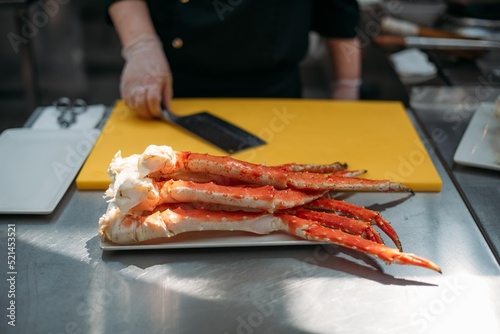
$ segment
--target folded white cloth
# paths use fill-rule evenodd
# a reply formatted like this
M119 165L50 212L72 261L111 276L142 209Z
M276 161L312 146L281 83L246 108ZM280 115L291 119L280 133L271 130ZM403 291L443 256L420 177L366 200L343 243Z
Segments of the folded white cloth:
M435 65L429 61L427 55L419 49L411 48L392 54L390 58L394 66L396 71L399 75L403 77L414 76L420 76L427 77L435 75L437 73L437 69Z
M100 104L98 105L88 105L86 111L80 114L76 115L75 122L65 129L91 129L95 128L97 124L101 121L104 115L105 111L105 106ZM31 129L63 129L58 122L58 118L60 113L53 105L48 107L44 107L36 121L32 124Z

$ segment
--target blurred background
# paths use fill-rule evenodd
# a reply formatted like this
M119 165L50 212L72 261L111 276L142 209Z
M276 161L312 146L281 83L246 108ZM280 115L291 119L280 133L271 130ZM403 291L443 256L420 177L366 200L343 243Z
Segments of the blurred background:
M119 97L119 77L123 65L118 38L112 26L106 22L105 11L100 0L34 0L28 5L23 0L0 0L0 114L0 132L7 128L20 127L38 106L48 106L58 97L82 98L90 104L112 105ZM458 53L442 52L425 48L416 51L432 62L429 73L399 73L390 58L407 47L401 44L391 45L376 43L372 40L379 34L404 35L403 31L386 31L382 23L382 17L389 17L411 23L415 25L439 30L461 37L500 40L500 0L359 0L362 10L362 22L359 33L363 50L363 83L361 90L361 99L380 99L408 101L411 89L418 85L451 86L461 87L477 85L500 86L500 58L498 52L483 52L481 56L465 57ZM304 80L304 97L309 98L327 98L330 77L325 75L325 51L318 42L318 37L311 34L311 51L301 66ZM426 31L427 36L435 37L435 31ZM387 80L393 76L400 80Z
M82 98L90 104L101 104L112 105L119 96L119 78L123 62L121 57L119 40L112 26L105 21L105 12L100 0L36 0L27 7L23 1L0 0L0 34L1 38L0 57L0 130L21 126L36 107L49 105L56 99L62 96L73 98ZM32 18L28 23L23 19L19 22L19 17Z

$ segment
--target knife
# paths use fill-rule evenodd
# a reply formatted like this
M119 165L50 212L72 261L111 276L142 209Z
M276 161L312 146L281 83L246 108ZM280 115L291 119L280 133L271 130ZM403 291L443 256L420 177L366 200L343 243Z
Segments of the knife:
M196 113L186 116L179 116L164 108L161 112L161 118L169 123L179 127L204 140L231 154L266 144L265 141L235 125L224 120L206 111Z

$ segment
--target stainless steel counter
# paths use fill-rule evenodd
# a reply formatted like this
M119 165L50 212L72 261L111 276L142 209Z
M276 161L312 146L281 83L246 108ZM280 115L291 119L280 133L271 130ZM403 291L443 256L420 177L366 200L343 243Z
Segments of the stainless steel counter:
M72 187L52 214L46 216L0 215L0 242L2 246L0 272L1 312L0 333L352 333L420 333L467 332L498 333L500 329L500 267L459 193L434 152L430 149L433 160L444 183L441 193L418 193L411 197L400 194L358 194L344 197L348 201L381 211L400 234L405 251L425 256L439 264L443 271L441 275L426 269L384 264L370 257L341 247L317 245L305 246L129 251L104 252L100 250L97 232L97 221L107 207L100 192L79 191ZM7 236L15 226L15 274L9 274ZM9 325L10 303L15 300L15 328ZM15 291L15 297L9 296L9 291Z
M500 94L500 87L472 85L471 86L439 87L432 86L414 87L411 92L410 102L415 113L439 152L445 165L481 230L499 262L500 262L500 222L498 218L500 214L500 175L498 171L464 166L454 163L453 157L472 116L479 107L481 102L494 102Z

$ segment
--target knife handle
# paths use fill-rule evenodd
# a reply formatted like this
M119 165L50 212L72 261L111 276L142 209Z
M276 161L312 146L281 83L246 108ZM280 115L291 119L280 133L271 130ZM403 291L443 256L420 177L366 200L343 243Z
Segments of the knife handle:
M384 47L388 47L401 46L399 47L405 46L405 38L401 36L389 35L377 35L379 36L374 36L373 41L378 45Z
M414 23L409 21L394 18L394 17L387 16L381 19L381 27L384 32L395 35L402 36L414 36L429 37L452 38L464 38L468 39L468 37L461 34L439 29L423 26Z

